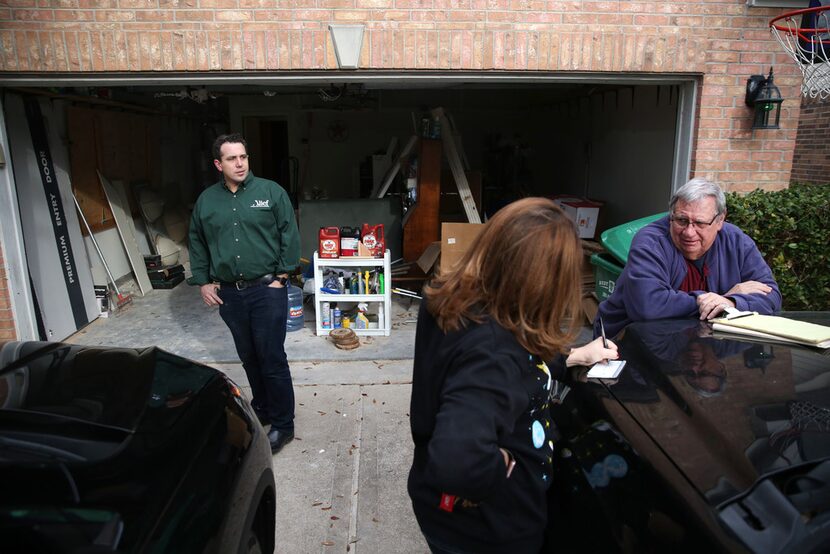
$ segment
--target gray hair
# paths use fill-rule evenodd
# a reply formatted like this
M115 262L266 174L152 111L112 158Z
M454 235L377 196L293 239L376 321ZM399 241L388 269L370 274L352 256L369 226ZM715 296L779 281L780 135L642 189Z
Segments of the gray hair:
M726 210L726 201L724 193L720 186L715 183L703 178L694 178L678 189L671 198L669 205L670 211L673 211L675 206L678 201L682 201L686 203L695 203L707 197L714 197L718 214L723 214Z

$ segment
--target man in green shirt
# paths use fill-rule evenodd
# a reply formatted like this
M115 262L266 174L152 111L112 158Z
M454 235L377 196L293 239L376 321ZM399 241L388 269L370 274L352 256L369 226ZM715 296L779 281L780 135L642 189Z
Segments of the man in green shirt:
M220 315L230 329L252 391L252 404L262 422L272 425L268 435L273 453L277 452L294 437L294 396L292 380L284 348L287 318L287 293L288 273L299 265L300 249L299 233L289 196L277 183L250 174L246 143L240 133L219 136L213 144L214 165L223 175L223 179L203 191L196 203L191 219L189 235L192 276L187 283L200 286L201 297L208 306L219 306Z

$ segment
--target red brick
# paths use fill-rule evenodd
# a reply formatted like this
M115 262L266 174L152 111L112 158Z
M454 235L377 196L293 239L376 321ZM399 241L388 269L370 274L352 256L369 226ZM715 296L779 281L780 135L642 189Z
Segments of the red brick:
M14 71L18 69L18 57L16 51L16 46L14 33L6 30L0 30L0 44L2 48L3 56L2 62L3 70L10 71Z

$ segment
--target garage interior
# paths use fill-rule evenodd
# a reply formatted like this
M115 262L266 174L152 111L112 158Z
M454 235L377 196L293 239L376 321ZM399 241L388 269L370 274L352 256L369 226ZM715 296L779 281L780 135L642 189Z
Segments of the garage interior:
M202 189L219 180L209 148L217 134L239 131L247 138L252 173L278 182L287 190L297 210L305 259L312 259L320 225L346 225L336 217L354 218L353 226L384 216L392 258L414 263L428 244L441 238L406 228L416 221L421 176L431 174L440 181L440 203L427 217L438 222L467 222L446 150L440 144L450 131L482 221L510 201L529 195L585 197L602 203L596 237L604 229L664 210L671 193L688 175L695 80L578 79L565 82L454 78L343 80L310 79L286 82L199 82L194 80L171 83L134 82L53 88L5 89L3 106L8 110L10 95L36 96L52 106L51 124L64 146L71 186L111 272L119 285L131 291L133 274L100 179L123 182L142 255L179 250L178 262L187 265L186 234L189 211ZM84 237L93 283L105 286L109 279L92 242ZM435 129L434 109L442 109L452 129ZM164 215L148 225L141 214L150 204ZM437 154L422 149L429 142L438 142ZM159 249L157 234L172 240ZM24 236L27 251L37 239ZM387 188L382 201L376 198L381 188Z

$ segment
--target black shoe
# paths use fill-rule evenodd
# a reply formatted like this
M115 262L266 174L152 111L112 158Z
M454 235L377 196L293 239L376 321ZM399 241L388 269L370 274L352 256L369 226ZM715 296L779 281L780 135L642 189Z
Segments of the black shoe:
M268 433L268 438L271 446L272 454L278 453L286 444L294 439L294 431L280 431L276 429L271 429Z

